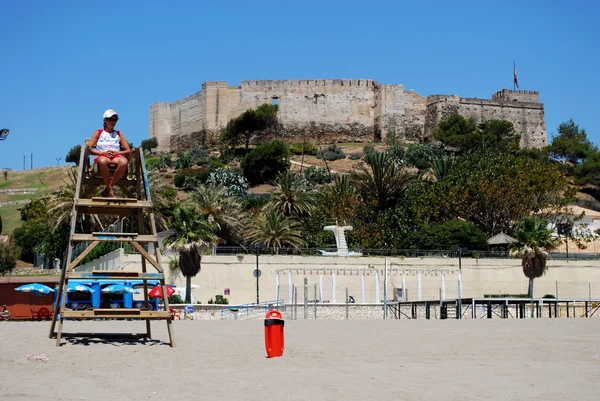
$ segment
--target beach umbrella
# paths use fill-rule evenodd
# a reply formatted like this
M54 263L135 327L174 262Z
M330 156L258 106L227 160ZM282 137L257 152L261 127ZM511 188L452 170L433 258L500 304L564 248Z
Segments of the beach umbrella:
M29 283L31 284L26 284L15 288L15 291L24 292L28 292L36 294L48 294L54 292L55 290L45 285L37 283ZM34 295L33 310L35 313L35 297Z
M19 287L15 288L16 291L25 292L32 292L36 293L47 294L55 291L55 290L45 285L37 283L29 283L31 284L26 284Z
M162 297L162 287L159 285L150 290L148 294L150 297L155 298ZM176 291L172 286L166 285L167 295L169 297L173 295Z
M124 294L126 293L139 294L139 291L136 290L131 287L121 284L113 284L115 285L110 285L106 287L101 290L101 293L108 294Z
M95 293L95 290L88 286L82 284L74 283L69 283L68 286L67 292L71 293L76 292L82 292Z

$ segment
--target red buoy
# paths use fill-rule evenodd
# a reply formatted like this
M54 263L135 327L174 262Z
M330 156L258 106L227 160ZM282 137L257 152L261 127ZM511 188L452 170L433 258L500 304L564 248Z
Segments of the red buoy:
M264 324L266 352L267 351L267 358L281 357L284 350L284 320L283 320L280 312L276 310L267 312Z

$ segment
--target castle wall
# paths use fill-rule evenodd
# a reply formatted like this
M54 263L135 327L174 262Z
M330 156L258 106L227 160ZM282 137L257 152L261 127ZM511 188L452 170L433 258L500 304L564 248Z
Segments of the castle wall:
M263 139L281 138L291 142L313 141L323 143L336 141L384 141L391 139L408 142L420 142L432 137L437 122L455 113L483 122L493 118L512 121L517 131L522 133L522 146L533 147L545 146L547 142L543 108L537 92L501 90L492 96L492 100L463 98L453 95L436 95L424 97L413 91L405 91L403 85L380 84L368 79L322 80L275 80L243 81L240 86L228 86L225 81L203 83L202 91L173 103L157 103L151 106L150 135L159 138L159 151L180 150L215 145L218 141L219 130L225 126L230 119L249 109L253 109L265 103L278 103L280 128L277 132L264 132Z
M472 117L479 123L492 119L511 121L513 123L515 131L521 134L521 147L542 147L547 145L546 131L543 106L538 103L527 103L501 102L479 99L471 99L461 98L459 104L458 113L465 117Z

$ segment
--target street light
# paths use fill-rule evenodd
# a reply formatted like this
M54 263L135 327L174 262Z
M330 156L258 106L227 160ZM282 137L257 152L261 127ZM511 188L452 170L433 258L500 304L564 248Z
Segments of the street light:
M57 157L59 158L55 158L57 165L58 166L59 165L59 161L63 158Z
M253 274L256 279L256 303L259 304L259 277L261 276L261 272L259 269L259 249L265 248L265 244L251 244L247 247L250 249L255 249L256 251L256 268L253 272Z
M6 140L8 135L10 131L9 129L3 128L5 129L0 129L0 140Z
M453 251L458 251L459 261L458 286L458 295L457 299L458 305L458 313L459 311L457 318L460 319L462 318L462 265L461 267L462 252L469 250L466 248L462 248L458 247L460 248L454 248Z

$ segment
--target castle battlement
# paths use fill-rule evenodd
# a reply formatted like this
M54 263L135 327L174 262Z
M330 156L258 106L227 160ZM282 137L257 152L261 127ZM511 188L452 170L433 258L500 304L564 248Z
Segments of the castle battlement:
M351 86L360 87L374 87L378 85L378 82L368 79L308 79L304 80L246 80L241 82L241 88L254 87L279 87L283 88L288 87L323 87L342 86L353 87Z
M539 95L538 91L524 90L510 90L505 88L492 95L492 100L499 101L509 101L532 102L539 103Z

